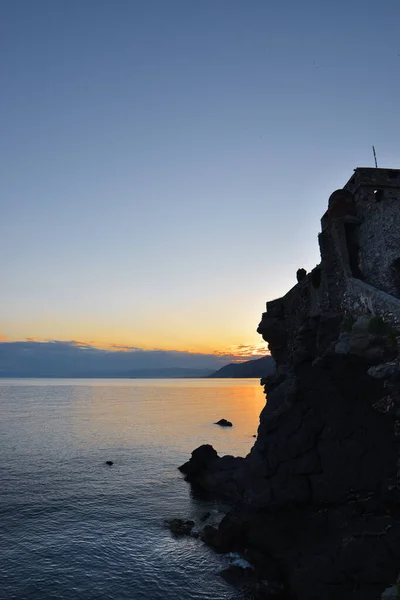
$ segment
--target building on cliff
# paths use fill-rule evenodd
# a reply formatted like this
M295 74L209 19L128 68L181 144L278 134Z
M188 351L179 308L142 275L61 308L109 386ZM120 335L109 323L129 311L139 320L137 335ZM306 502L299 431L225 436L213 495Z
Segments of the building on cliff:
M256 598L289 598L297 600L377 600L392 592L398 597L400 577L396 586L400 564L400 170L358 168L346 186L331 195L319 238L322 262L308 274L301 268L297 274L298 283L282 298L269 302L258 329L269 346L276 365L276 375L263 379L267 400L262 412L254 446L246 457L218 456L216 450L207 444L197 448L181 470L194 486L222 496L232 503L232 509L217 528L206 526L201 534L204 540L221 552L245 552L261 581ZM276 583L275 590L268 587L271 581Z
M325 320L328 315L342 320L344 316L357 317L361 315L378 315L393 325L400 325L400 169L356 168L353 175L343 188L333 192L329 199L328 208L321 220L321 231L319 238L321 261L306 277L301 269L298 283L283 297L269 302L258 329L261 334L267 330L270 348L274 347L276 357L281 352L292 354L281 362L291 361L298 350L300 337L308 337L306 319L318 319L321 315ZM304 344L300 344L304 353Z

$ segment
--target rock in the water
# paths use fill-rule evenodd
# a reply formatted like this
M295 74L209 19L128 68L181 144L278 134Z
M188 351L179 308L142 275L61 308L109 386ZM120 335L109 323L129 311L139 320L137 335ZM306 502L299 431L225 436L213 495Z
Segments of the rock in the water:
M105 464L109 465L107 466L111 466L113 465L113 461L109 460L107 460Z
M232 422L229 421L223 418L224 419L220 419L218 422L214 423L222 427L232 427Z
M185 520L177 518L173 518L175 519L165 520L166 526L170 529L173 534L179 536L190 535L193 528L195 524L193 520Z
M212 446L208 444L201 445L192 452L191 459L179 467L180 471L188 476L193 476L199 473L203 470L207 468L212 462L219 458L219 457L216 451Z

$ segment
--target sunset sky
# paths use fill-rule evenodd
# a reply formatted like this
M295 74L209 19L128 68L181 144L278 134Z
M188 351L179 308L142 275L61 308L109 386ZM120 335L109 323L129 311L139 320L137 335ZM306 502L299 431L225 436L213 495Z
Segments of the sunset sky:
M76 340L107 348L116 345L207 353L252 354L266 347L255 331L266 301L282 295L294 284L298 267L312 268L320 261L316 235L331 192L343 186L357 166L373 166L372 145L376 147L379 165L398 169L400 162L400 3L396 0L285 1L255 0L3 0L0 4L0 66L2 89L0 97L1 265L0 340Z

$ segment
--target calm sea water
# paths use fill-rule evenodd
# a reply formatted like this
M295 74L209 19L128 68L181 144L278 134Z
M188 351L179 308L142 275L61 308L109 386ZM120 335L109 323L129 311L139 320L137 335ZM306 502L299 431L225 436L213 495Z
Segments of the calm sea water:
M218 519L223 506L193 498L177 467L187 459L194 448L203 443L211 443L220 454L247 455L253 443L264 398L258 380L0 380L0 438L1 460L0 517L0 600L94 599L230 600L240 598L240 594L223 581L218 573L229 564L229 557L216 555L199 541L192 538L175 539L163 525L164 518L178 517L199 519L207 510L212 512L212 519ZM222 417L233 421L234 428L222 429L212 423ZM111 468L104 464L107 459L115 462Z

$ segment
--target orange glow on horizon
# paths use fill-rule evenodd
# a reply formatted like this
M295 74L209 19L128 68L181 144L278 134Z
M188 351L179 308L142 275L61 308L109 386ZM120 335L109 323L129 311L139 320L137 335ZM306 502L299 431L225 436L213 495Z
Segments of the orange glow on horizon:
M263 342L258 344L253 343L236 345L228 345L224 347L217 348L209 346L200 345L194 345L190 347L179 345L172 347L169 345L161 345L156 347L148 345L132 345L120 343L93 340L60 339L58 340L46 338L32 337L26 337L22 340L17 338L13 339L0 334L0 342L13 342L22 341L43 343L54 342L61 342L70 343L78 347L93 347L113 352L152 351L186 352L192 354L209 354L222 357L227 356L236 356L235 362L239 362L247 360L251 358L258 358L270 354L266 343Z
M205 305L201 303L187 303L182 307L168 302L153 310L149 306L121 311L111 310L106 314L94 312L77 312L73 306L70 312L49 311L17 320L12 319L3 324L1 332L8 341L25 340L30 337L32 341L67 341L83 346L92 346L113 351L128 352L134 350L152 350L186 352L231 357L246 360L263 356L268 353L267 345L256 331L262 308L258 303L249 306L245 304L229 305L229 309L221 302L222 307Z

